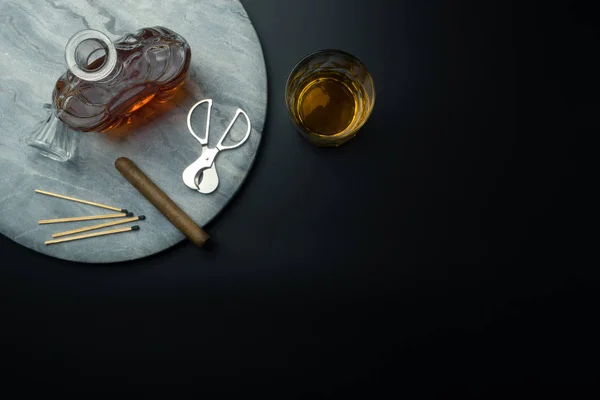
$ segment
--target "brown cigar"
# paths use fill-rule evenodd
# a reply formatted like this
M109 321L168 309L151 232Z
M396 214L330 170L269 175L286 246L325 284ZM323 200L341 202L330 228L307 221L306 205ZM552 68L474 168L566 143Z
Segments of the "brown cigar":
M176 227L191 241L199 247L202 247L209 238L209 235L200 227L186 214L152 181L129 159L125 157L120 157L115 162L116 169L143 195Z

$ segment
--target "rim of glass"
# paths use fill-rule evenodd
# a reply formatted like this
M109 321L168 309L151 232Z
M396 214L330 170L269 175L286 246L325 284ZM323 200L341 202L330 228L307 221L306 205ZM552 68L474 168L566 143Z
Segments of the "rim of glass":
M369 69L363 61L355 55L343 50L331 48L325 48L317 50L307 54L298 61L291 70L286 80L285 90L286 98L288 91L290 82L292 77L302 64L309 59L315 56L326 53L333 53L346 56L354 60L360 64L367 72L373 82L373 79ZM373 83L373 90L374 88L374 81Z

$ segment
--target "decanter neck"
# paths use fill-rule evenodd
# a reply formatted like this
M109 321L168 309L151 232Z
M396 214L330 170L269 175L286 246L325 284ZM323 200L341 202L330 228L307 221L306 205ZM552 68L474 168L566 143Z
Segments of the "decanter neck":
M115 69L117 61L117 53L114 45L108 37L101 32L95 30L87 29L74 34L69 40L65 48L65 60L70 71L76 76L83 80L90 81L98 81L104 79Z

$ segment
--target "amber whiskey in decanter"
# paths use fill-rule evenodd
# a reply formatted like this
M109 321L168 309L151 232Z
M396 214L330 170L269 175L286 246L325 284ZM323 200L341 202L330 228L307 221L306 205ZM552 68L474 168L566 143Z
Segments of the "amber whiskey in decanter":
M80 31L70 38L65 48L65 59L68 69L58 78L52 94L52 104L45 105L48 115L36 128L29 140L30 145L40 150L43 155L59 161L66 161L72 157L78 143L78 132L106 132L126 124L141 108L152 102L165 102L172 98L185 81L191 60L191 50L187 41L177 33L165 27L149 27L125 35L113 42L101 32L93 30Z

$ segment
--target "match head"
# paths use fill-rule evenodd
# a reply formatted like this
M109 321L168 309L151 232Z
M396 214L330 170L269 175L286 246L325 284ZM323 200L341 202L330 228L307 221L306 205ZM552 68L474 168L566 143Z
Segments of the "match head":
M131 227L131 230L136 231L140 229L138 225L135 225Z
M145 220L146 219L145 215L141 215L137 218L140 220Z
M128 217L132 217L134 214L131 212L127 212L126 216Z
M121 212L124 213L128 213L128 210L126 209L121 209Z

